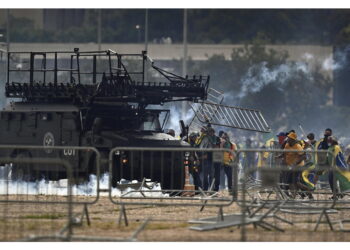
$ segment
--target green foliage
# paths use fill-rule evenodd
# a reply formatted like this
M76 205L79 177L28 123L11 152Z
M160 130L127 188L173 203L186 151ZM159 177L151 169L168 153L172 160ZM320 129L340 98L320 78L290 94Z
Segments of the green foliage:
M12 42L34 42L38 41L49 42L53 42L54 38L52 33L47 31L36 29L35 29L33 21L27 18L15 18L11 17L10 20L10 29L11 33L10 34L10 38Z
M337 44L342 45L346 45L350 43L350 24L348 25L341 30L338 34L336 38Z
M327 45L337 43L345 43L349 41L349 36L350 10L345 9L226 9L188 9L188 39L190 43L226 44L251 43L255 40L265 44L316 44ZM97 42L97 25L98 9L86 9L82 11L84 20L80 26L64 25L51 32L40 30L34 27L33 21L25 18L11 18L11 40L17 42ZM145 24L145 9L102 9L102 42L109 43L129 43L142 42L144 38ZM174 43L181 43L183 39L183 9L149 9L149 41L159 40L163 37L170 37ZM70 12L66 8L65 13ZM136 29L137 24L140 28Z

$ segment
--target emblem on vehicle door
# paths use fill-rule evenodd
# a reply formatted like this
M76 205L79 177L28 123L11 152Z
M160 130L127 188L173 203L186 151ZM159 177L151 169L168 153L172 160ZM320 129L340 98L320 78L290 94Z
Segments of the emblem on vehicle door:
M51 147L55 145L55 141L54 136L51 132L47 132L44 136L43 142L43 146L46 147ZM48 153L52 153L53 151L53 149L46 149L45 152Z

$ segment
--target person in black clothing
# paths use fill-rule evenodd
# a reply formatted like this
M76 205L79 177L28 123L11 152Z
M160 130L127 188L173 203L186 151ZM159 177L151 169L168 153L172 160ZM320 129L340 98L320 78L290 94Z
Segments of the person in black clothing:
M214 174L215 181L214 182L214 191L219 191L220 184L221 166L221 162L213 162ZM214 142L215 140L214 147L215 148L220 148L221 142L221 138L215 135L214 135L215 137ZM221 131L218 133L222 135L225 132ZM211 179L210 182L212 181Z
M200 155L201 166L202 178L203 190L207 191L210 186L212 182L213 176L213 165L212 152L202 152ZM210 149L215 147L216 138L215 135L215 131L213 128L209 127L205 133L204 131L203 137L200 143L199 144L199 148L204 149Z
M199 187L202 188L202 183L200 177L200 164L199 159L196 152L192 151L190 154L189 161L189 171L192 176L196 191ZM195 147L197 146L195 142L199 135L198 133L191 133L188 138L188 142L190 143L191 147Z
M316 142L314 133L309 133L307 136L309 146L313 149L315 148Z
M323 150L321 149L326 150L329 148L328 142L328 139L331 135L332 137L332 129L328 128L325 131L323 140L319 143L318 149Z
M317 145L317 150L328 150L329 146L328 142L330 137L332 136L332 130L329 128L325 129L324 138L319 141L316 145ZM327 155L324 153L317 153L317 162L319 166L321 166L325 167L327 164Z
M255 166L256 156L256 152L245 152L244 167L245 171L249 172L250 173L249 175L252 179L254 182L256 179L256 171L252 172L252 170ZM247 138L246 143L246 149L252 149L252 140L249 138Z
M324 153L320 152L316 154L317 156L317 167L321 170L317 171L317 175L321 176L320 178L325 178L320 175L325 175L325 170L329 167L327 159L327 153ZM324 133L324 138L318 141L316 145L316 149L319 150L328 150L329 146L330 148L329 142L330 138L332 135L332 129L328 128L327 128ZM329 175L328 173L328 177L332 175L331 174Z

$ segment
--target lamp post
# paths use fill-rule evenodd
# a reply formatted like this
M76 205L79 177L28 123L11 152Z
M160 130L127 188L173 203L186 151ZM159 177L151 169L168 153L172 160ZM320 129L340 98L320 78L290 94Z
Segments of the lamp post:
M140 43L140 37L141 33L140 35L140 29L141 27L138 23L135 27L137 31L138 34L137 37L138 35L138 39L137 43Z
M98 20L97 35L98 51L101 51L101 37L102 33L101 35L102 23L102 10L100 9L98 9Z
M148 52L148 9L146 9L145 12L145 51ZM147 83L148 79L148 63L146 60L146 68L144 74L144 78Z
M148 51L148 9L146 9L145 12L145 51Z
M10 11L11 10L7 9L6 14L6 36L7 52L11 51L10 50Z
M183 16L183 44L184 50L182 66L182 73L183 77L186 77L187 73L187 52L188 54L187 47L187 9L184 9ZM182 103L182 119L184 120L186 115L187 107L187 103L188 102L184 101Z

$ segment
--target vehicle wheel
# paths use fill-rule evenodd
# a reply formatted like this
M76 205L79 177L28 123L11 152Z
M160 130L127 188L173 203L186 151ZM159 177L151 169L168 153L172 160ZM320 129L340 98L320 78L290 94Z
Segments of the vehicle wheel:
M96 162L96 156L94 153L89 159L87 168L86 172L82 174L83 181L87 183L90 181L90 175L97 175Z
M35 177L33 171L32 173L33 168L31 163L14 163L13 165L12 163L11 176L11 180L14 181L34 181ZM21 152L14 158L19 159L25 159L32 158L30 153L28 152Z
M112 187L117 187L117 183L120 181L121 177L121 171L120 173L121 169L120 162L119 158L114 157L112 171L110 174L111 174L112 182Z

